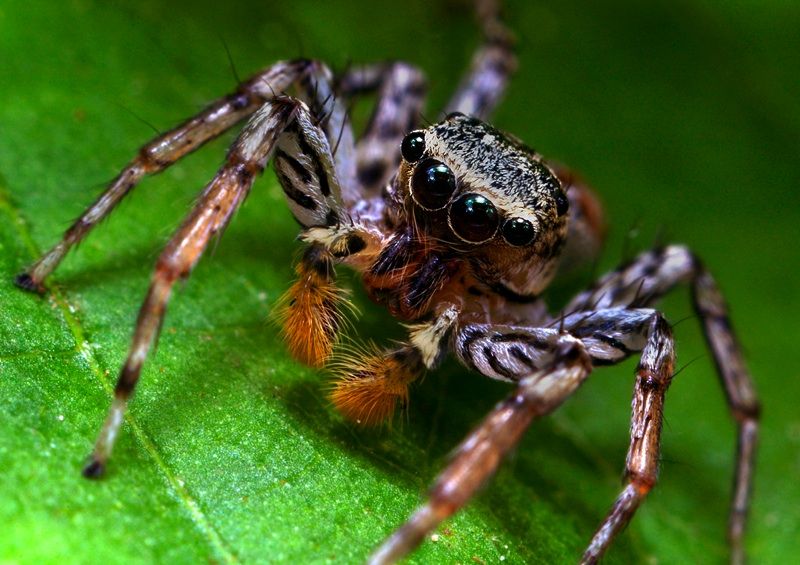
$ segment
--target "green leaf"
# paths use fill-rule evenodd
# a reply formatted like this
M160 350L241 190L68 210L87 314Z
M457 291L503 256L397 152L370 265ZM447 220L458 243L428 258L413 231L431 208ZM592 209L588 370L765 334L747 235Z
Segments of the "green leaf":
M466 64L478 37L467 9L381 1L341 7L304 0L272 6L262 2L216 3L142 1L130 4L77 0L58 2L0 3L0 447L0 562L358 562L414 510L450 450L508 389L448 363L415 388L408 415L393 429L366 431L345 424L325 399L325 376L290 360L268 316L291 280L296 231L271 172L265 175L220 242L173 298L158 350L148 362L105 480L88 482L78 472L103 417L157 253L222 159L230 134L141 186L58 270L44 299L13 288L11 277L47 248L152 133L147 121L162 131L234 87L223 39L242 77L281 58L318 57L341 69L347 62L405 59L421 66L431 79L431 120ZM581 170L604 198L613 228L603 268L619 262L628 231L639 225L633 248L647 247L661 226L672 240L688 243L704 257L725 291L764 404L764 424L748 545L757 563L789 563L800 549L800 500L789 482L800 473L797 348L797 252L799 140L797 6L772 1L772 11L744 4L620 2L600 5L565 2L552 7L515 2L506 9L520 38L520 70L495 122L550 156ZM537 423L489 487L413 556L411 562L575 562L618 491L627 442L632 363L601 370L554 416ZM680 357L687 368L675 379L667 406L661 483L610 552L608 562L722 562L733 455L733 426L693 318L676 326ZM403 332L358 292L358 334L386 341ZM664 303L674 321L693 316L684 291Z

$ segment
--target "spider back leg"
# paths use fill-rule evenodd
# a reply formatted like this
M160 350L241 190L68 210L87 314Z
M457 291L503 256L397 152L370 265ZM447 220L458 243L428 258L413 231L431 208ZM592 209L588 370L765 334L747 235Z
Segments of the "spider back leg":
M678 284L689 283L692 287L694 307L700 318L707 343L713 355L717 370L729 407L738 427L737 455L728 533L732 549L732 561L739 562L744 560L743 539L755 464L755 456L760 408L753 381L745 365L741 350L732 327L724 300L714 279L694 254L683 246L673 245L643 253L633 261L601 278L591 289L576 296L565 308L565 312L578 312L600 308L636 308L651 305Z
M60 241L24 272L16 277L15 283L23 289L40 293L44 291L43 280L54 271L70 249L78 243L129 194L146 175L157 174L254 113L264 101L283 91L307 72L309 61L278 62L241 84L236 91L212 103L204 110L173 129L157 137L142 147L135 158L128 164L108 186L101 196L71 225Z
M131 346L114 391L114 400L98 437L91 457L83 471L86 477L98 477L103 473L122 422L127 403L138 382L142 367L152 345L157 339L173 286L179 280L187 278L212 238L223 231L235 211L247 195L257 174L262 171L273 151L280 135L294 121L300 119L303 124L310 123L309 112L303 103L295 99L284 97L265 103L254 115L232 146L226 161L206 188L193 210L171 239L158 259L149 290L139 313ZM312 137L325 136L315 128Z
M421 70L402 61L380 65L379 81L377 85L377 100L368 124L356 145L357 171L357 178L360 188L360 200L380 196L382 191L395 173L400 162L400 143L403 136L419 124L426 88L425 80ZM345 77L348 88L354 88L354 78ZM350 73L357 78L360 69L355 69ZM368 75L364 78L372 78Z
M459 112L485 120L489 118L505 92L510 77L516 69L517 63L513 48L514 36L500 17L500 3L495 0L475 0L477 18L480 24L483 36L483 43L473 56L470 68L445 108L445 113Z

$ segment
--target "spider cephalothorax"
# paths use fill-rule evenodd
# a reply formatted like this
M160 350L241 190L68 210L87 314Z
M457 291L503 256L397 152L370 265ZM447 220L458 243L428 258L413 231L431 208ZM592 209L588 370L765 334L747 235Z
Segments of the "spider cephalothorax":
M441 303L441 296L457 296L485 290L521 301L531 301L552 280L566 234L569 202L558 178L533 150L482 121L459 113L451 113L442 123L406 134L401 145L402 162L391 186L391 212L396 231L364 275L365 284L376 301L386 304L395 316L407 320L416 320L428 314L431 304Z
M68 252L148 174L157 173L241 121L247 121L221 168L159 258L116 389L113 402L83 474L96 478L103 473L148 352L157 337L174 283L188 276L213 236L224 229L261 171L272 161L291 212L301 227L300 239L307 245L280 310L287 347L298 360L317 367L330 363L347 309L346 293L337 286L335 270L341 264L359 271L370 296L408 326L408 340L390 347L352 346L332 362L337 378L330 398L347 418L365 425L386 422L409 395L409 385L451 352L463 365L488 377L512 382L515 388L461 444L431 490L429 500L373 554L372 563L390 563L409 552L444 519L463 506L515 445L533 420L558 408L596 368L640 353L634 392L630 447L626 461L625 486L585 552L583 562L597 562L656 482L664 396L675 372L672 330L654 303L679 283L691 284L696 309L738 426L737 469L729 530L734 557L739 559L753 468L759 406L715 281L685 246L666 246L649 251L605 276L570 301L561 312L551 314L539 294L553 280L559 260L592 257L599 248L603 230L597 199L568 169L550 167L530 148L486 123L516 65L510 35L491 0L476 1L484 36L469 71L447 106L445 120L418 130L425 88L422 72L407 63L391 63L352 68L336 77L322 62L303 60L275 63L193 118L149 142L52 249L15 280L22 289L44 291L43 282ZM376 92L376 108L364 132L356 139L346 114L351 100L365 92Z

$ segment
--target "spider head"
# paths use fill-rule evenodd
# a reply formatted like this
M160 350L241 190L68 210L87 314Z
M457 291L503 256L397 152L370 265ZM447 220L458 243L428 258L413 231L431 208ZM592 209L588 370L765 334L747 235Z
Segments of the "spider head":
M499 285L515 294L527 296L541 291L552 277L566 232L568 200L557 177L535 152L517 140L474 118L459 114L451 114L442 122L426 129L411 132L404 138L401 148L403 158L398 175L397 193L404 211L418 238L467 261L476 276L491 286Z

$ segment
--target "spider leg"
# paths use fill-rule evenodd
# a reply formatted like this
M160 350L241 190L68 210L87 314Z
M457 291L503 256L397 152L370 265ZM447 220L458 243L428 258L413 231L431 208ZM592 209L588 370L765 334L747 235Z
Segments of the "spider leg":
M499 2L492 0L476 0L476 15L483 31L483 44L474 54L470 69L463 78L459 86L445 108L445 113L460 112L484 120L488 119L505 91L510 76L516 69L517 64L513 49L514 39L513 35L501 19Z
M311 244L296 268L298 278L282 299L281 315L284 336L291 354L300 361L313 366L322 366L331 355L344 319L341 306L347 304L345 293L336 288L334 262L343 262L358 270L363 270L380 251L385 243L382 218L383 198L375 198L379 211L371 220L361 217L365 209L345 211L344 206L364 202L362 179L361 155L364 147L371 159L399 161L400 136L418 120L424 83L421 72L406 64L396 63L366 67L363 74L357 70L351 71L336 81L328 68L320 62L310 61L308 72L298 80L299 97L309 103L314 121L326 138L316 137L311 123L302 124L302 114L280 137L275 157L275 169L295 218L306 228L299 239ZM355 145L345 106L347 99L364 89L378 89L378 101L373 116L359 145ZM393 371L386 369L384 378L360 379L361 383L411 382L405 373L419 376L417 371ZM362 364L373 366L367 361L381 356L366 355ZM393 366L394 355L386 355L388 368ZM358 85L355 77L367 78L369 82ZM386 169L379 182L388 182ZM375 372L362 370L362 375Z
M309 71L298 80L298 97L308 104L317 123L325 134L331 147L337 175L342 191L342 197L346 203L355 199L359 192L356 176L355 142L348 114L349 110L347 97L340 93L337 81L330 69L321 61L311 61Z
M111 213L118 203L147 175L159 173L183 157L215 138L255 112L263 102L282 92L307 72L310 66L308 61L279 62L242 83L235 92L215 101L200 113L143 146L135 157L108 186L101 196L72 224L59 242L30 267L15 278L16 285L28 291L44 292L43 280L54 271L70 249L84 238L94 226Z
M426 92L425 78L421 71L414 66L401 62L393 62L380 66L379 81L377 88L377 100L366 128L356 143L357 177L361 189L360 198L378 197L396 171L400 161L400 143L404 135L418 126ZM358 68L350 72L357 76ZM373 74L375 70L367 69L368 74Z
M755 456L760 408L752 380L745 365L740 348L732 327L724 300L713 278L693 253L685 247L674 245L646 252L630 263L601 278L592 289L578 295L565 308L565 312L578 312L585 309L616 307L637 307L651 304L679 283L688 282L692 285L694 308L700 318L707 343L712 353L728 404L738 427L737 455L728 533L732 549L732 561L739 562L743 560L743 538L755 463Z
M295 186L283 188L299 222L309 224L329 216L326 206L337 206L338 187L333 176L329 177L332 159L323 132L313 125L311 116L306 105L296 99L280 97L266 103L255 113L230 149L226 161L206 188L191 213L173 236L158 259L150 287L139 313L129 353L116 384L113 401L90 458L83 472L85 476L93 478L102 475L120 428L128 400L133 392L150 348L157 338L173 286L178 280L187 278L213 236L222 232L237 208L248 194L256 175L262 171L276 146L281 147L281 142L302 144L320 161L307 173L312 176L311 186L318 191L320 183L328 183L328 194L297 193L302 189ZM314 203L313 209L302 205L307 199ZM315 174L322 176L314 181Z
M390 421L397 407L406 407L408 400L408 386L423 375L425 367L420 351L413 346L401 344L393 348L382 350L371 344L366 346L349 345L344 347L343 351L334 356L334 361L329 366L335 376L335 380L329 396L339 412L349 420L361 425L370 426L381 424Z
M506 454L515 447L533 419L552 412L582 383L591 371L591 360L578 339L562 334L549 344L554 354L552 361L542 369L530 373L520 381L514 393L497 405L478 427L472 431L456 450L449 465L438 477L430 491L428 501L416 511L408 521L385 541L369 559L371 565L393 563L414 549L442 521L460 509L495 471Z
M649 327L647 344L643 349L640 362L636 371L637 375L632 405L631 440L627 456L625 477L627 482L608 515L601 524L583 555L581 563L589 564L598 562L616 535L623 529L654 485L657 479L665 394L673 376L675 359L673 338L670 326L660 314L654 314Z

